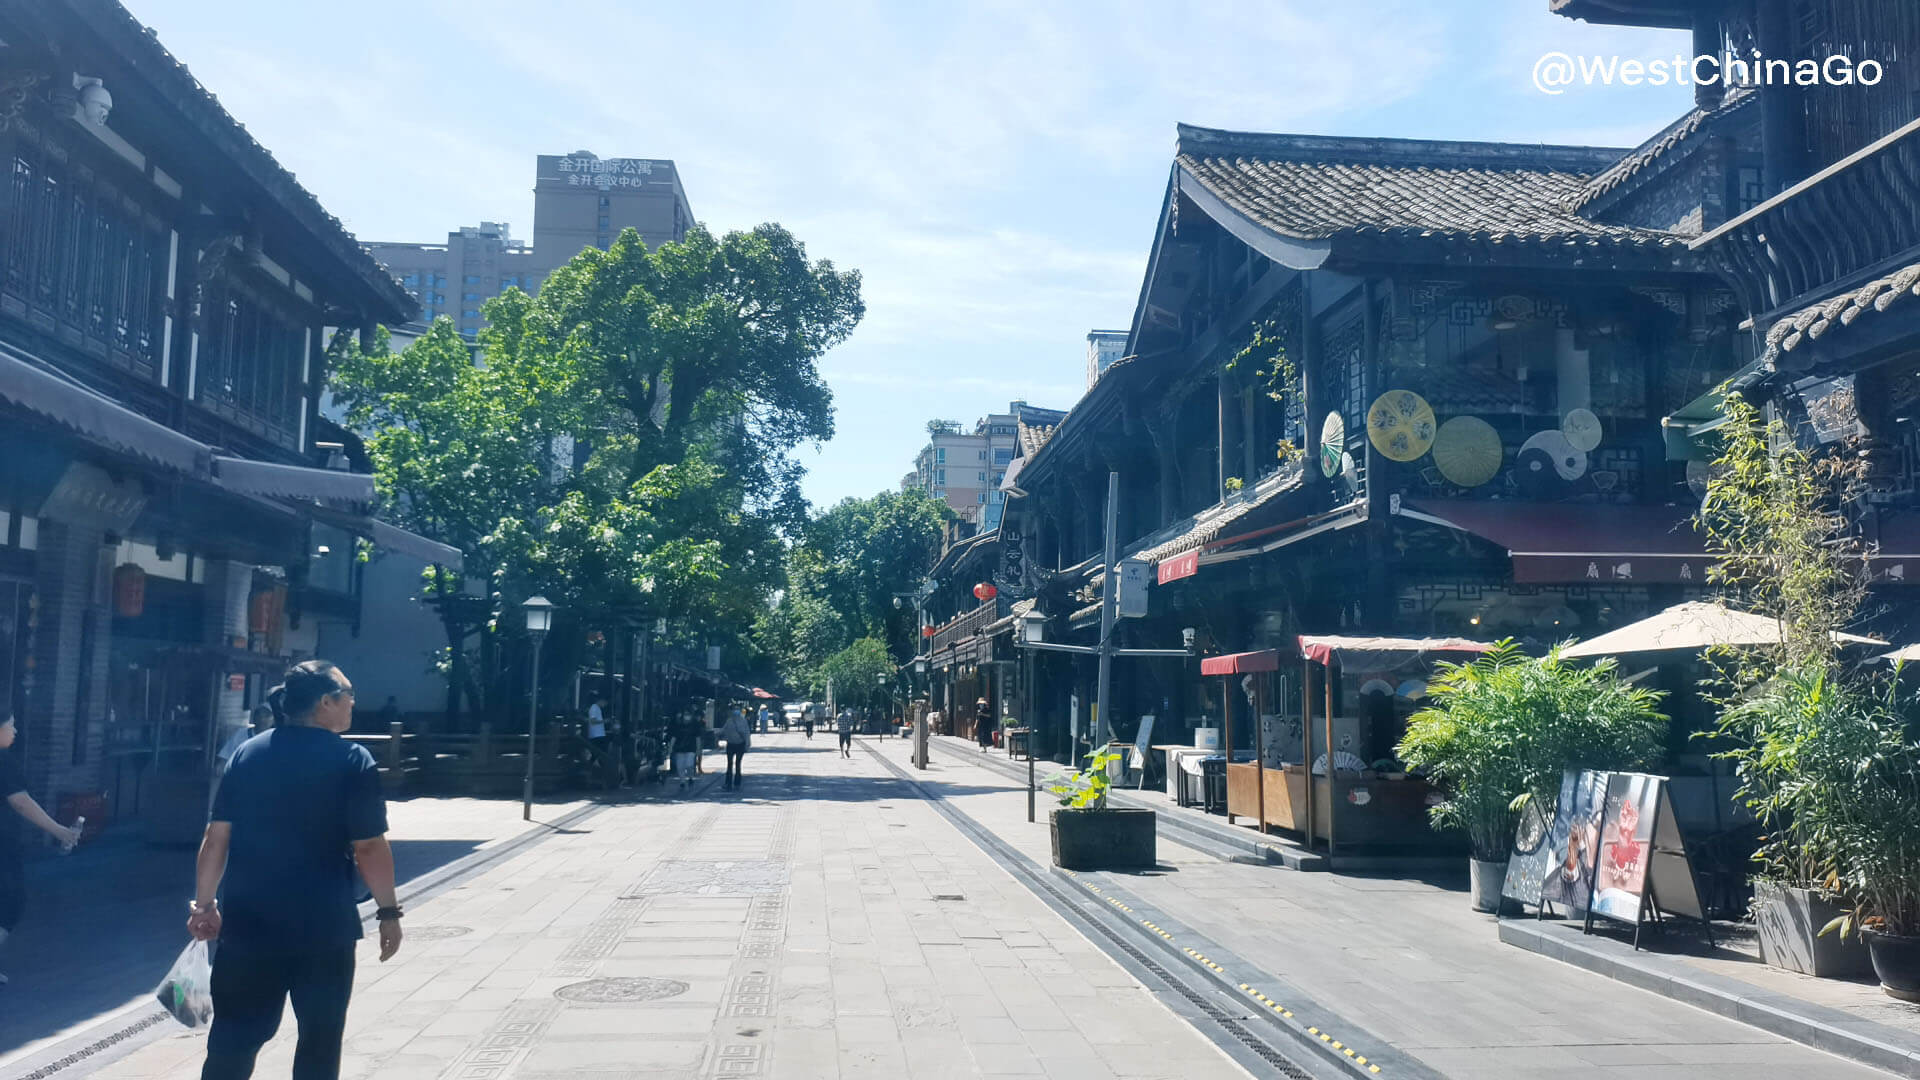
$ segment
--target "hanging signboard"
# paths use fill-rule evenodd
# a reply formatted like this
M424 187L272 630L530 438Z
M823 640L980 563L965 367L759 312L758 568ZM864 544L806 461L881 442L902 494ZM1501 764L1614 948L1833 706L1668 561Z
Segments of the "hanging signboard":
M1197 548L1161 561L1157 564L1157 583L1162 585L1197 574L1199 551Z

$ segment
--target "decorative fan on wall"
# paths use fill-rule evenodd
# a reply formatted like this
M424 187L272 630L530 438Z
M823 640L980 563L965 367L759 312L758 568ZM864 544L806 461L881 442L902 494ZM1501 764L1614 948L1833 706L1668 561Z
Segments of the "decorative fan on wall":
M1324 476L1331 478L1341 472L1341 459L1345 451L1346 430L1343 417L1337 412L1329 412L1324 419L1320 437L1320 466Z
M1591 452L1599 446L1603 437L1601 422L1593 412L1584 408L1576 408L1569 411L1562 420L1560 431L1574 449L1584 453Z
M1432 451L1434 462L1442 477L1454 485L1469 488L1478 487L1492 480L1498 473L1503 461L1503 450L1497 431L1487 422L1477 417L1462 416L1453 418L1440 425L1433 440Z
M1583 450L1577 449L1563 430L1551 430L1536 433L1523 444L1521 452L1523 456L1534 450L1542 451L1559 479L1571 483L1585 475L1588 467L1588 454Z
M1367 420L1369 439L1382 455L1396 462L1410 462L1425 454L1433 444L1436 431L1435 417L1432 408L1420 395L1408 390L1390 390L1376 398L1369 410Z

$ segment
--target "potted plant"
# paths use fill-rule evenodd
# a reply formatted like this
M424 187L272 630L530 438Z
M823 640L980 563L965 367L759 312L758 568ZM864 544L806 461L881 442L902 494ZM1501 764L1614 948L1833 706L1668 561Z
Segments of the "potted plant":
M1872 967L1868 949L1858 935L1822 931L1841 924L1849 910L1839 891L1837 829L1845 797L1856 796L1855 761L1870 751L1874 738L1871 702L1832 678L1822 664L1804 667L1785 669L1724 711L1717 731L1734 745L1718 755L1733 762L1742 785L1736 794L1757 816L1764 836L1755 856L1754 897L1750 910L1764 963L1809 975L1831 977L1865 974Z
M1086 769L1054 776L1046 787L1060 801L1060 808L1049 812L1053 863L1063 869L1083 870L1151 868L1157 864L1155 811L1109 806L1107 798L1111 785L1109 767L1122 758L1123 744L1112 741L1091 755Z
M1814 740L1837 767L1820 770L1819 840L1826 871L1823 882L1828 892L1849 898L1853 908L1822 927L1821 936L1864 938L1873 971L1888 995L1907 1001L1920 1001L1920 750L1891 704L1856 691L1838 696L1850 698L1841 720Z
M1662 694L1620 682L1611 659L1584 668L1562 660L1557 647L1538 660L1525 655L1512 640L1503 640L1482 656L1465 663L1440 662L1428 687L1429 706L1409 718L1407 733L1395 751L1400 762L1430 775L1445 797L1430 810L1435 826L1464 829L1470 841L1473 907L1479 911L1497 912L1519 813L1536 798L1544 807L1557 797L1563 771L1569 767L1611 769L1646 767L1659 760L1668 719L1656 710Z

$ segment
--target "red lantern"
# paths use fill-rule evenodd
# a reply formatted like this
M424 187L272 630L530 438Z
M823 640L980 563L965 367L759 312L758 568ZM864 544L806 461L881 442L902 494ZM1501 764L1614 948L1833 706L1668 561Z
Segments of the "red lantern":
M973 594L976 598L982 601L991 600L997 596L997 588L991 584L982 582L974 587Z
M930 638L935 635L936 631L934 627L929 625L922 628L922 634L923 638Z
M113 592L115 615L125 618L137 618L144 612L146 572L136 564L126 563L116 568L113 574Z

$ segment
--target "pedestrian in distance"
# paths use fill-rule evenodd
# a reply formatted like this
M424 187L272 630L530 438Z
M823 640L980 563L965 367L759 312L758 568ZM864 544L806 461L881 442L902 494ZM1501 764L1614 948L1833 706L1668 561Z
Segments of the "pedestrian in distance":
M586 733L595 769L610 778L607 786L611 787L620 782L621 769L612 756L612 743L608 736L604 712L609 702L605 694L597 695L588 710Z
M731 709L719 736L724 745L727 765L725 787L736 788L741 784L743 758L750 746L750 735L747 722L741 709Z
M839 747L843 757L850 757L852 741L854 730L858 722L856 712L849 706L845 706L841 711L838 718L838 729Z
M354 868L375 900L382 963L396 954L403 940L384 800L376 761L365 748L340 737L351 727L355 689L342 671L328 661L311 660L292 667L268 700L275 701L279 725L243 744L233 756L218 790L196 863L196 887L186 928L197 941L218 940L212 962L211 993L214 1013L201 1080L241 1080L252 1075L258 1050L276 1033L289 997L300 1029L292 1069L293 1080L333 1080L339 1075L342 1038L362 930Z
M983 697L976 702L976 737L982 752L990 750L993 744L993 735L995 724L991 707L987 698Z
M61 826L45 812L27 791L20 768L10 748L18 734L14 718L10 714L0 726L0 794L14 812L49 836L65 851L71 851L80 838L82 828ZM25 901L25 882L22 855L10 822L0 822L0 945L10 937L23 913ZM0 985L6 985L7 978L0 974Z
M772 718L771 710L766 704L762 704L759 708L756 719L756 733L768 733L771 729Z
M803 725L806 738L810 740L814 732L817 713L820 707L814 703L808 703L803 710Z
M674 772L680 779L682 792L690 787L700 751L703 724L690 712L682 712L670 731Z

